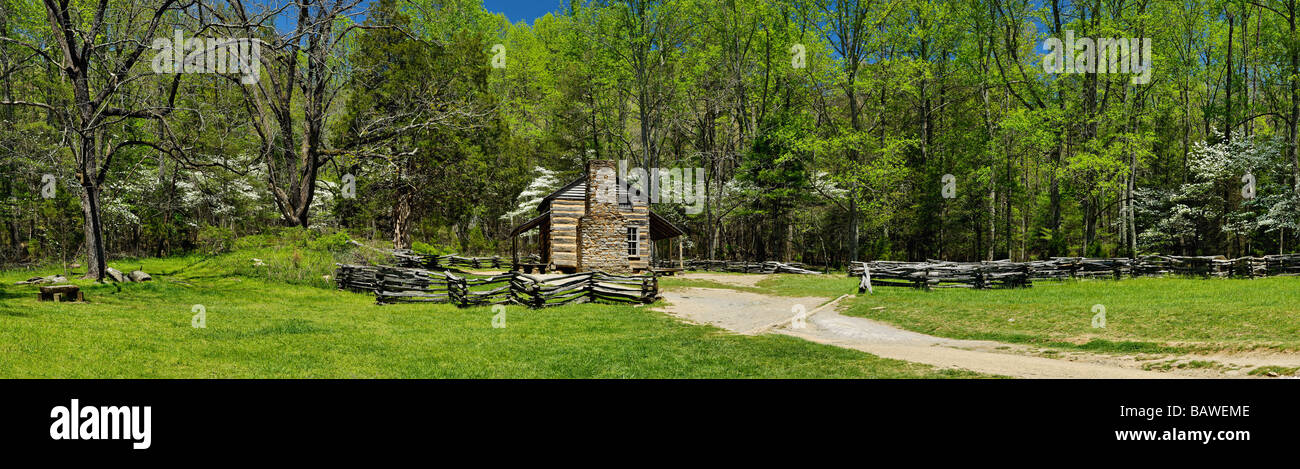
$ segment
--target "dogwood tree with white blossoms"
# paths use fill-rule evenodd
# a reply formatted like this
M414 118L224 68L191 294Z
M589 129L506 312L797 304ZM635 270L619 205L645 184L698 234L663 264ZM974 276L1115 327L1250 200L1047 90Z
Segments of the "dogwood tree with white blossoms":
M1289 167L1283 156L1286 143L1278 139L1246 135L1238 132L1218 143L1196 142L1188 155L1188 168L1192 177L1174 190L1159 191L1139 188L1135 193L1135 201L1139 216L1150 221L1138 238L1143 250L1171 252L1202 237L1212 236L1216 229L1228 235L1246 237L1262 229L1267 232L1300 228L1300 213L1294 192L1289 185ZM1244 185L1250 185L1248 192L1254 197L1243 196Z
M537 174L525 189L517 197L518 204L515 209L501 216L501 219L515 220L521 218L527 218L534 214L543 199L552 192L559 188L561 184L556 172L537 165L533 170Z

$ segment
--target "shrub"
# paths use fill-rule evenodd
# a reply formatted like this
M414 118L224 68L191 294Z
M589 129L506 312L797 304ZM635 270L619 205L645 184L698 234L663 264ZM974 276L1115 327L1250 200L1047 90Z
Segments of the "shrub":
M425 242L415 241L412 245L412 251L420 254L429 255L445 255L453 253L455 252L448 248L441 246L424 243Z
M333 252L333 253L344 252L350 248L351 237L345 232L340 231L329 234L324 234L307 243L307 247L313 250Z
M198 235L198 241L199 247L205 254L214 255L225 253L234 248L236 239L233 230L223 227L203 226Z

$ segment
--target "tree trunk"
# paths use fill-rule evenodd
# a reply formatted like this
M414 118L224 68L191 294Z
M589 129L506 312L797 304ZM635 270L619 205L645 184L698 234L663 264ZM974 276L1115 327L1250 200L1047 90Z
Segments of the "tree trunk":
M1125 192L1127 212L1123 225L1128 231L1128 247L1130 258L1136 258L1136 244L1137 239L1136 226L1136 218L1133 195L1136 188L1136 154L1130 151L1130 172Z
M855 199L850 198L850 210L851 214L850 218L851 228L849 231L850 240L849 247L850 250L848 258L848 262L858 261L858 248L859 228L860 224L859 213Z
M794 227L793 223L787 224L787 230L784 249L784 261L788 263L794 260L793 250Z
M1291 106L1288 124L1288 143L1287 147L1290 158L1293 163L1293 174L1294 190L1300 195L1300 155L1297 151L1297 125L1300 120L1300 90L1297 86L1297 80L1300 80L1300 46L1297 41L1295 1L1288 2L1289 14L1288 20L1290 37L1289 45L1290 73L1289 87Z
M1061 158L1064 150L1064 135L1062 141L1054 150L1052 156L1052 170L1049 175L1050 180L1049 195L1049 221L1048 226L1052 239L1047 248L1048 256L1053 257L1062 255L1058 247L1062 245L1058 239L1061 235L1061 194L1056 170L1060 167Z
M1232 126L1232 112L1233 66L1233 41L1235 21L1234 15L1230 12L1226 12L1226 16L1228 24L1228 32L1226 62L1225 107L1223 130L1225 139L1231 138Z
M412 194L407 190L401 190L393 207L393 214L394 222L393 237L394 249L411 249L411 241L409 232L410 226L411 208Z
M849 203L851 229L848 230L850 238L848 260L851 262L858 260L859 248L859 236L860 216L858 206L856 202L856 196L851 195ZM850 120L853 130L859 131L861 126L859 120L856 93L850 85L846 90L850 112ZM849 152L851 161L857 164L859 155L857 151L851 149ZM857 193L857 182L855 181L851 194ZM851 73L850 83L854 82L856 74Z
M717 253L718 244L721 228L721 223L717 223L713 225L710 248L709 251L709 260L717 259L716 255Z
M80 195L81 205L84 218L84 232L87 255L87 273L84 278L96 280L103 280L106 270L106 259L104 245L104 237L101 217L100 196L100 189L94 181L85 181L82 185L83 190Z

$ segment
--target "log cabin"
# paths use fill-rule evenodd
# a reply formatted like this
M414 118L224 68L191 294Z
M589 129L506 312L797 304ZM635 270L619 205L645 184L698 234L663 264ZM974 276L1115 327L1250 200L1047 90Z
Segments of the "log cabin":
M583 175L544 198L538 208L539 215L517 226L511 231L513 260L516 270L556 270L567 273L597 270L613 273L634 273L650 271L653 259L652 242L682 236L684 231L650 209L648 200L644 197L611 197L616 193L622 195L626 189L617 176L613 160L592 160L587 163ZM538 248L540 262L521 265L518 252L518 236L534 228L538 229Z

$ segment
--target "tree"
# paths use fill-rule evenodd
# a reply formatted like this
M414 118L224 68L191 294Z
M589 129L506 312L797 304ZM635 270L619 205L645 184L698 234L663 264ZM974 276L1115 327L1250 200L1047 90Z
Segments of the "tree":
M360 13L361 0L298 0L282 9L273 5L262 5L255 12L246 7L243 0L231 0L231 12L210 11L216 19L211 26L216 30L232 32L263 41L260 60L265 77L245 89L245 108L252 119L260 144L258 154L264 167L270 193L284 225L310 227L313 201L318 188L317 182L322 166L341 151L329 147L325 133L326 121L346 79L345 61L347 40L352 33L365 27L351 22L351 16ZM275 23L285 16L280 12L290 12L292 29L283 34L278 29Z
M105 274L106 258L101 199L101 191L116 153L132 146L146 146L165 152L164 142L127 138L119 140L116 131L127 121L139 119L162 120L172 112L180 76L170 79L171 86L164 105L149 106L142 98L148 94L141 92L150 72L140 70L137 66L168 14L189 7L192 3L178 4L178 0L160 0L135 4L127 8L110 7L108 0L100 0L88 12L66 0L43 0L55 50L48 50L35 42L4 36L3 41L20 45L56 65L69 84L71 96L53 104L31 101L5 100L0 105L40 107L53 114L71 140L77 181L81 188L80 196L87 256L87 278L102 280Z

